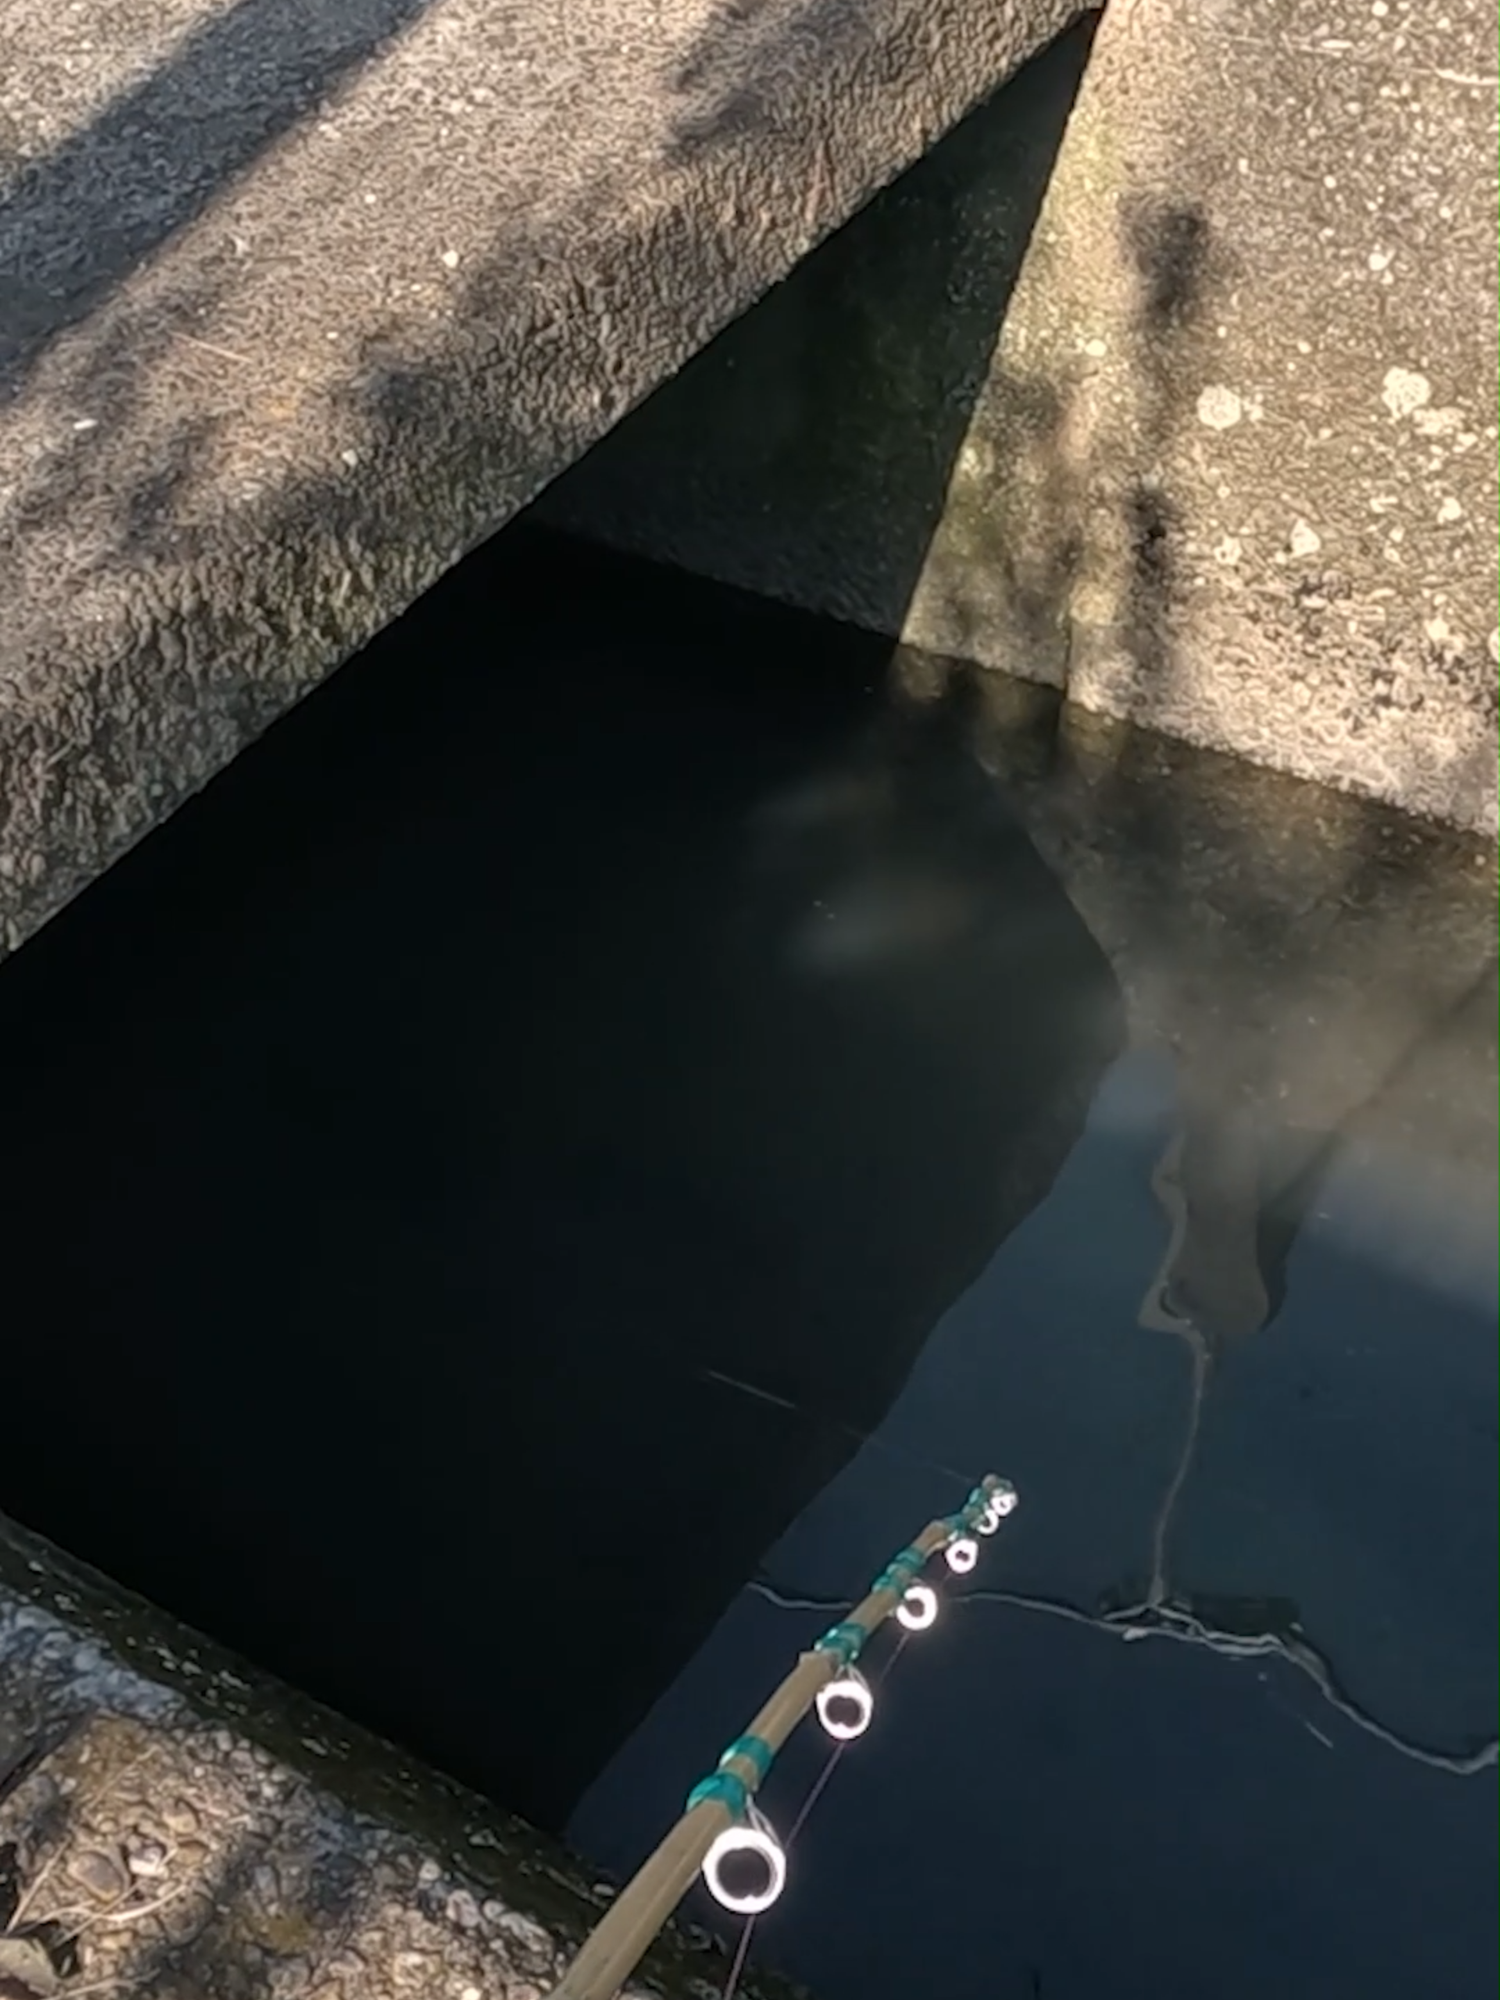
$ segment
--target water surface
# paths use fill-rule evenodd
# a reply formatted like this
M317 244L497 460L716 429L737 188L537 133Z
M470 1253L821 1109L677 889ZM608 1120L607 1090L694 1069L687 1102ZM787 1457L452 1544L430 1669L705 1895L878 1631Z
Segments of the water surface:
M605 1871L629 1871L795 1653L919 1525L988 1468L1011 1476L1023 1502L962 1602L894 1664L873 1735L846 1755L795 1846L792 1888L755 1945L824 1995L1455 1995L1489 1990L1495 1968L1496 1303L1493 877L1483 855L1361 807L1055 715L1045 698L944 673L858 634L541 539L507 537L473 561L0 970L11 1407L0 1506L250 1655L569 1837ZM768 1808L787 1826L822 1762L809 1732L772 1777Z

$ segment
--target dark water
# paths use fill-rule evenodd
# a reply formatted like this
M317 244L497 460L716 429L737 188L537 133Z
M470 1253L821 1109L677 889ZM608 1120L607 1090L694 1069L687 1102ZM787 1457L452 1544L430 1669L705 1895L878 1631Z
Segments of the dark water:
M1472 1995L1495 1976L1496 1314L1492 889L1467 850L1202 760L1161 770L1151 749L1060 735L1043 705L895 685L888 647L716 591L510 537L445 587L0 971L9 1410L0 1507L627 1872L802 1644L920 1524L987 1468L1014 1478L1024 1504L939 1627L893 1662L873 1733L845 1757L794 1848L792 1884L757 1945L824 1995ZM823 1761L809 1733L772 1774L767 1807L786 1826Z

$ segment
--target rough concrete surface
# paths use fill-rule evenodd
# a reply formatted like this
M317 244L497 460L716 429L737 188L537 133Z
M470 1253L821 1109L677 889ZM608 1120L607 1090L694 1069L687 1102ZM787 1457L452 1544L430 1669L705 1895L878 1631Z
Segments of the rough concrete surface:
M183 2000L541 2000L613 1892L550 1841L245 1667L0 1519L0 1992L9 2000L58 2000L105 1991ZM714 2000L728 1965L704 1935L666 1934L625 1996ZM793 2000L794 1988L757 1974L740 1990L772 2000Z
M1061 686L1082 706L1493 834L1496 826L1496 91L1494 13L1486 0L1456 0L1442 13L1402 0L1338 0L1314 12L1292 0L1112 0L1069 117L1078 64L1035 64L545 498L546 519L904 636L909 642Z
M20 938L521 504L1071 17L1076 0L597 0L337 0L311 11L284 1L84 0L66 10L12 6L0 92L0 597L0 949Z

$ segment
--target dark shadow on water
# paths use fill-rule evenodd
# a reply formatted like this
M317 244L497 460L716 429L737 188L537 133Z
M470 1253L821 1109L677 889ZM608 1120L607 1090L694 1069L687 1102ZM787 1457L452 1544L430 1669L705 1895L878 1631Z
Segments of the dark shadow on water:
M1102 956L965 747L961 716L888 702L883 642L523 536L468 566L53 923L0 973L0 1042L8 1051L0 1188L8 1251L10 1407L0 1506L224 1640L553 1828L693 1651L764 1552L880 1420L939 1316L1052 1182L1118 1036L1117 993ZM930 1471L937 1502L951 1494L956 1468Z

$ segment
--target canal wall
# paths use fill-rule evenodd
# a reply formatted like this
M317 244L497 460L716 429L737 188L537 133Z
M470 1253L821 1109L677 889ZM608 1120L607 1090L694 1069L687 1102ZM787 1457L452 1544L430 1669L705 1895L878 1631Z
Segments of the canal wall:
M106 1989L176 1996L275 1994L279 2000L401 2000L413 1994L461 2000L540 2000L606 1906L613 1889L534 1830L277 1683L0 1518L0 1989L27 2000ZM625 1998L679 2000L719 1991L725 1961L703 1933L672 1928L660 1939ZM754 1971L743 1988L768 2000L796 2000L793 1987Z
M519 507L1073 16L1076 0L768 0L750 10L697 0L559 7L546 0L332 0L312 11L283 0L82 1L61 13L30 1L8 9L0 95L0 943L8 951Z
M1496 825L1495 18L1482 0L1457 0L1440 14L1396 0L1337 0L1313 14L1294 0L1112 0L1090 50L1087 25L1026 71L605 441L541 503L551 522L852 620L934 651L1065 689L1075 705L1494 836Z

